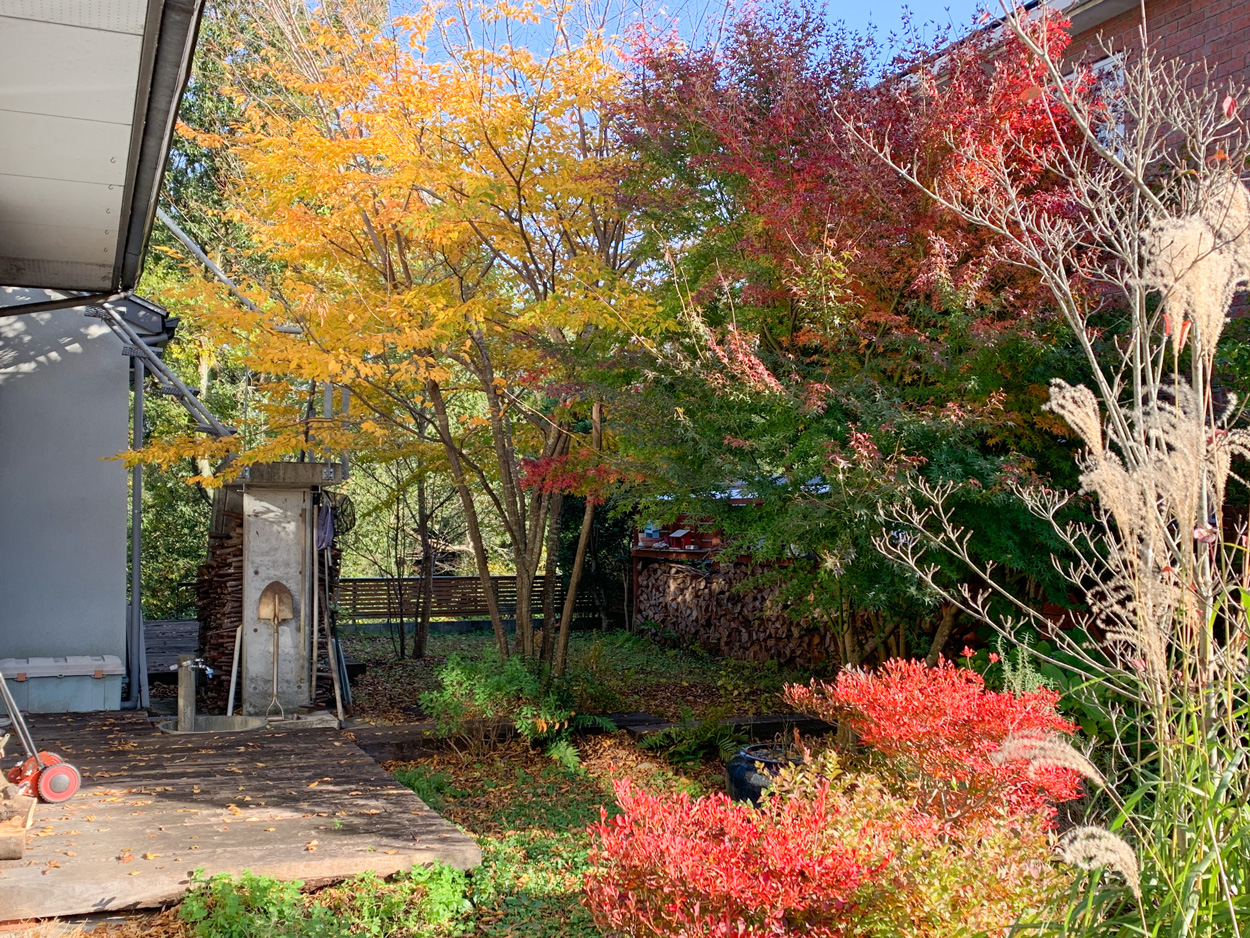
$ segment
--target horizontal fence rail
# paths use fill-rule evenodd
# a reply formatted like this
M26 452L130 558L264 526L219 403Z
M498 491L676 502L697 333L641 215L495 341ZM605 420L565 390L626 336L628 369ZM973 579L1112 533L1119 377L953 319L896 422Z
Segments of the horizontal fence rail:
M362 621L391 621L399 619L414 619L420 614L424 597L421 577L399 579L386 578L343 578L339 581L337 601L339 620ZM431 596L431 619L475 619L490 618L482 580L473 576L435 576ZM516 576L498 576L490 578L503 618L515 616L516 598ZM579 589L574 611L575 619L597 614L597 608L591 589ZM544 576L540 575L535 579L531 602L532 614L536 619L541 617ZM561 582L556 588L555 604L557 617L563 607L565 590Z

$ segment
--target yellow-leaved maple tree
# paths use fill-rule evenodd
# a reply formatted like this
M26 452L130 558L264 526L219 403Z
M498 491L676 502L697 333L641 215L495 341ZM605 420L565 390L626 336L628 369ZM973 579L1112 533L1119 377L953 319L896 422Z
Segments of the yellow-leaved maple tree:
M631 285L633 231L616 195L629 158L614 138L609 116L622 80L611 39L588 7L476 2L430 3L390 23L379 22L373 2L344 2L316 12L279 0L267 0L271 43L251 56L233 91L246 105L242 123L220 136L239 172L229 202L271 273L244 285L257 310L221 298L209 320L222 340L241 348L253 378L252 429L239 440L217 443L218 456L230 450L237 466L302 451L354 451L382 459L395 452L441 460L457 490L501 653L509 650L491 583L480 512L492 511L507 536L516 575L517 652L553 656L553 622L536 648L533 588L561 489L542 480L543 467L591 464L599 447L599 411L582 373L628 337L646 332L656 313ZM341 407L309 420L324 385L350 392L350 416ZM186 439L158 444L150 456L168 459L206 451L205 442ZM569 597L554 658L560 670L573 602ZM595 441L572 429L595 410ZM595 500L588 497L580 547L583 555Z

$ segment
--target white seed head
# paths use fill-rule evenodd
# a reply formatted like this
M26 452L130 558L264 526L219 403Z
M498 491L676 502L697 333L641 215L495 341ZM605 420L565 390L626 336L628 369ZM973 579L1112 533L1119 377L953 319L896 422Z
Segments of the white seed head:
M1102 867L1110 868L1121 875L1125 880L1127 886L1140 903L1141 897L1139 870L1136 856L1130 845L1121 838L1102 828L1091 826L1081 826L1068 831L1060 837L1057 847L1058 852L1063 861L1082 870L1090 870Z
M1069 743L1056 735L1011 734L1004 739L999 749L990 755L990 760L995 764L1001 765L1011 762L1026 762L1033 768L1064 768L1078 773L1100 787L1106 783L1103 776L1087 757Z

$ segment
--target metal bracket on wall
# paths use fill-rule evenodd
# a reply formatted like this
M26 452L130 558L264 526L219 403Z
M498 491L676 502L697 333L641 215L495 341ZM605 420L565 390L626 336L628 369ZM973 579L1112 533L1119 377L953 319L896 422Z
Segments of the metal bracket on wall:
M219 422L192 389L187 387L146 343L130 324L116 311L106 306L93 306L88 309L86 315L100 319L121 341L123 354L142 359L147 370L151 372L158 382L158 393L176 398L192 417L196 424L195 429L218 438L233 436L236 430Z

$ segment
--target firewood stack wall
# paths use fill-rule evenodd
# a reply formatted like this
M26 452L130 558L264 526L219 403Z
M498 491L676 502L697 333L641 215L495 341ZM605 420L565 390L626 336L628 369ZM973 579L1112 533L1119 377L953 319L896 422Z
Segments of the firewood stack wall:
M224 510L219 513L209 539L207 562L199 568L197 582L197 613L200 624L199 651L205 665L213 670L213 678L202 677L201 705L213 712L225 712L237 629L242 624L243 570L243 513Z
M685 642L694 642L712 653L744 660L761 661L776 660L781 666L811 668L838 660L837 641L833 631L787 613L775 599L776 588L734 589L752 574L748 564L715 564L707 571L683 564L659 562L643 567L637 579L636 621L640 626L649 620L661 631L672 633Z

